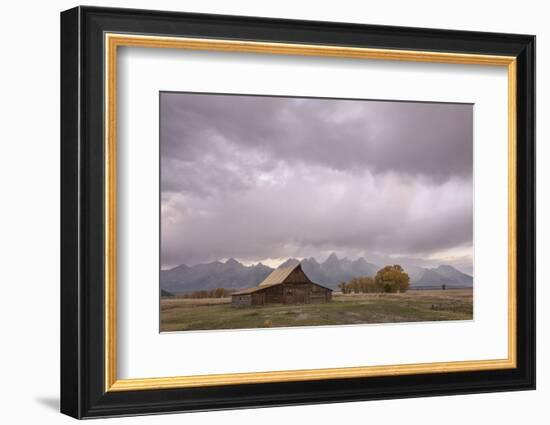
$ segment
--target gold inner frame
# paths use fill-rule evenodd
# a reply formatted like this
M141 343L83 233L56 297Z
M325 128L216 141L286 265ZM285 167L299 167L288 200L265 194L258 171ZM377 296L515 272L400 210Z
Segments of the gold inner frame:
M516 368L516 255L517 249L516 216L516 57L504 56L435 52L297 44L137 35L105 33L105 141L105 290L105 391L122 391L279 382L365 377L505 369ZM460 64L505 66L508 73L508 357L504 359L464 361L316 369L184 376L117 379L116 271L117 259L116 227L117 195L116 167L117 79L117 50L119 46L241 52L273 54L315 56Z

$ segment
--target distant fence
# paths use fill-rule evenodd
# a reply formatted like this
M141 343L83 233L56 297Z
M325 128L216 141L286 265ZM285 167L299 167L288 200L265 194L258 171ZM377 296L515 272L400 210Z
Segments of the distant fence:
M411 286L409 290L443 290L443 289L442 285L432 285L428 286ZM470 286L452 286L446 285L444 290L461 289L471 289L474 287Z

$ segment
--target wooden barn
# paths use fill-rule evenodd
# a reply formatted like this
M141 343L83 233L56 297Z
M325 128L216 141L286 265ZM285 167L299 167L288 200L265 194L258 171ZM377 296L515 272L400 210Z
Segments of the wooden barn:
M251 288L238 291L232 294L232 305L237 307L256 306L271 304L298 304L321 303L332 301L332 290L328 288L311 281L303 271L300 264L292 267L276 269L263 281L258 286Z

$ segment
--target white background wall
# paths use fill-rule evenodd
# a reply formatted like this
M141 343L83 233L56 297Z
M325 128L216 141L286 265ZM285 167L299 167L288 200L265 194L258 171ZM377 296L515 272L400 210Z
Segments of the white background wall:
M59 12L77 4L70 1L55 0L47 2L4 2L0 16L1 45L0 50L0 184L2 199L0 214L0 321L2 336L0 346L0 420L6 424L29 423L69 423L70 419L58 414L59 368L59 50ZM308 406L118 419L110 421L130 424L161 423L217 424L296 423L300 421L314 421L319 424L366 421L373 423L442 424L494 423L511 424L527 421L532 424L548 423L550 415L546 406L550 398L549 273L543 268L550 255L550 210L550 168L549 123L545 119L550 113L548 99L550 68L550 29L545 2L537 1L397 1L375 2L344 0L326 2L314 1L281 0L268 2L251 0L123 1L98 1L96 5L337 21L489 31L537 34L538 124L538 391Z

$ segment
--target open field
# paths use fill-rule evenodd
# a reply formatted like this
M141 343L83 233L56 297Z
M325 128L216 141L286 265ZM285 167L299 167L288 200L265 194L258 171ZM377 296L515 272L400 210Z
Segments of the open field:
M322 304L274 305L258 307L236 308L231 305L230 298L214 299L187 299L175 297L161 299L161 332L171 331L256 328L302 326L381 323L456 320L469 320L473 318L472 289L449 289L447 290L412 290L402 294L346 294L334 293L332 302Z

